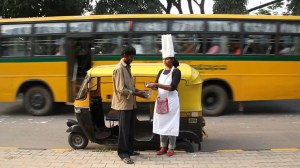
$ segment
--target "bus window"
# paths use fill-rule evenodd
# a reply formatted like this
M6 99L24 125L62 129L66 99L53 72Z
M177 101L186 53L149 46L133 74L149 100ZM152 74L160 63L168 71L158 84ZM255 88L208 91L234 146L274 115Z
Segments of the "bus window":
M156 54L160 53L161 46L161 35L133 35L132 40L132 46L136 49L136 53L139 54Z
M29 37L11 37L9 38L2 38L1 48L3 57L19 57L30 56L31 54L31 41Z
M96 28L96 32L127 32L129 31L129 27L130 27L129 21L114 21L106 22L102 21L98 23L97 22Z
M293 49L293 55L300 55L300 36L294 36L293 39L293 47L295 47L291 49Z
M238 36L230 36L229 39L229 48L230 46L229 51L230 54L240 55L241 53L241 48L240 44L241 45L240 41L240 37Z
M254 22L250 22L248 23L244 23L244 31L247 32L258 32L262 33L260 32L271 33L275 33L276 31L276 24L274 23L266 23L256 22L258 23Z
M287 36L281 36L279 42L279 55L299 55L299 37L295 36L297 37Z
M194 54L199 53L203 53L203 38L201 35L193 34L177 34L173 36L174 40L174 48L175 52L179 53Z
M208 31L215 32L240 32L240 23L235 21L208 21L207 23L208 27Z
M291 24L284 23L280 24L280 33L300 33L300 24Z
M119 55L121 52L122 46L128 44L129 44L129 40L127 36L121 35L97 35L94 40L94 45L93 45L95 49L94 53L97 55L98 54L112 54Z
M39 24L34 24L34 33L37 34L48 34L61 33L65 33L67 29L67 23L41 23Z
M93 23L92 25L93 22L72 22L74 23L70 23L70 32L75 33L79 33L90 32L92 31L92 27Z
M167 23L169 22L165 21L159 21L155 22L151 21L152 22L146 21L137 21L133 23L133 31L136 32L151 31L149 32L158 31L166 31L167 29L168 24Z
M268 35L248 35L245 39L244 37L245 45L242 52L245 54L265 54L269 55L270 54L274 54L275 48L275 40L274 36Z
M40 37L35 37L34 42L34 50L33 55L36 56L43 56L54 55L58 56L65 55L64 45L64 41L65 41L63 37L47 36L42 36Z
M2 25L1 28L1 34L4 35L26 35L31 34L31 24L20 24L16 25Z
M229 37L226 35L214 35L212 36L208 36L206 39L206 54L228 54L229 52L228 44L229 42Z
M200 31L204 31L205 29L205 23L202 19L201 21L197 20L172 20L174 21L170 21L171 26L169 27L171 27L171 31L179 31L184 32L195 31L199 32Z

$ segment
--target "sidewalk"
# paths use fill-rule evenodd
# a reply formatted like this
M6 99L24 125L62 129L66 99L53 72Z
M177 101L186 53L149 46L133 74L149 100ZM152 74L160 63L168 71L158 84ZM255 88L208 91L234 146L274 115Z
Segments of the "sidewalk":
M155 151L141 151L141 155L136 157L132 157L135 162L133 165L128 165L122 162L118 157L115 151L94 149L92 150L88 149L82 150L65 150L61 149L43 150L39 150L4 148L0 148L0 168L62 168L60 167L68 168L99 168L103 167L108 168L121 168L129 167L150 168L154 167L165 168L192 168L190 167L198 168L202 168L228 167L232 168L237 167L251 168L258 167L264 167L300 168L300 150L298 149L251 151L237 151L215 152L207 152L187 153L178 151L175 155L171 157L155 155Z

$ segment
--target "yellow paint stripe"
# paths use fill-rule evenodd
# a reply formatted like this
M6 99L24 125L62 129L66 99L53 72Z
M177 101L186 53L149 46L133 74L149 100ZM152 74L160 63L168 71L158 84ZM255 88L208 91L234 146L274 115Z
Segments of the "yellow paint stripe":
M13 150L17 149L17 147L0 147L0 150Z
M274 151L293 151L300 150L299 148L274 148L270 150Z
M174 150L174 152L179 153L185 153L185 150Z
M242 152L244 150L239 149L236 149L232 150L218 150L215 152Z
M56 148L52 149L48 149L48 150L58 152L66 152L71 151L71 149L63 148Z
M222 14L192 14L194 15L186 14L134 14L120 14L118 15L100 15L78 16L66 16L50 17L46 17L24 18L4 18L0 20L0 22L18 22L35 21L62 20L78 20L99 19L119 19L140 18L151 18L149 19L156 18L201 18L199 19L206 18L225 18L246 19L272 19L293 20L299 20L300 16L282 16L260 15L244 15Z

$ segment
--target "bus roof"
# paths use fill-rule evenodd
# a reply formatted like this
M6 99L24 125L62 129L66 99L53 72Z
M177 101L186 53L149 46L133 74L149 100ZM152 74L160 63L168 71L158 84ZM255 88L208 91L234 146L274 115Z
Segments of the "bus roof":
M245 19L243 20L250 19L272 20L300 20L300 16L282 16L260 15L245 15L225 14L119 14L115 15L101 15L79 16L66 16L46 17L42 17L20 18L4 18L0 19L0 22L36 22L43 21L41 22L48 21L68 21L80 20L84 21L85 20L118 19L155 19L153 18L162 19Z
M131 66L131 70L132 74L136 77L140 76L147 77L156 77L159 71L165 67L162 63L132 63ZM180 63L180 65L178 68L181 72L181 79L186 80L188 85L198 84L202 83L199 72L195 69L187 64L183 63ZM90 69L87 73L89 76L93 77L98 76L103 77L107 77L112 76L113 71L116 65L105 65L101 66L97 66Z

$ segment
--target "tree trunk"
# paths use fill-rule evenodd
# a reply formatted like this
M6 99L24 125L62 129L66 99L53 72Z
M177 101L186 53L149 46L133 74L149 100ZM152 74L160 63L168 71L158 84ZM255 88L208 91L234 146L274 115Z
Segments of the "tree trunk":
M177 3L176 0L173 0L173 4L177 9L179 13L179 14L183 14L182 8L181 5L181 0L177 0L179 1Z
M194 14L193 13L192 3L191 0L186 0L188 1L188 5L190 13L190 14Z
M167 7L165 12L167 13L165 14L170 14L170 13L172 6L172 0L167 0Z
M200 11L201 14L205 14L204 5L205 4L205 0L201 0L199 4L197 0L192 0L195 2L193 3L197 3L195 4L199 7Z
M205 0L202 0L200 4L200 10L201 14L205 14L204 6L205 2Z

